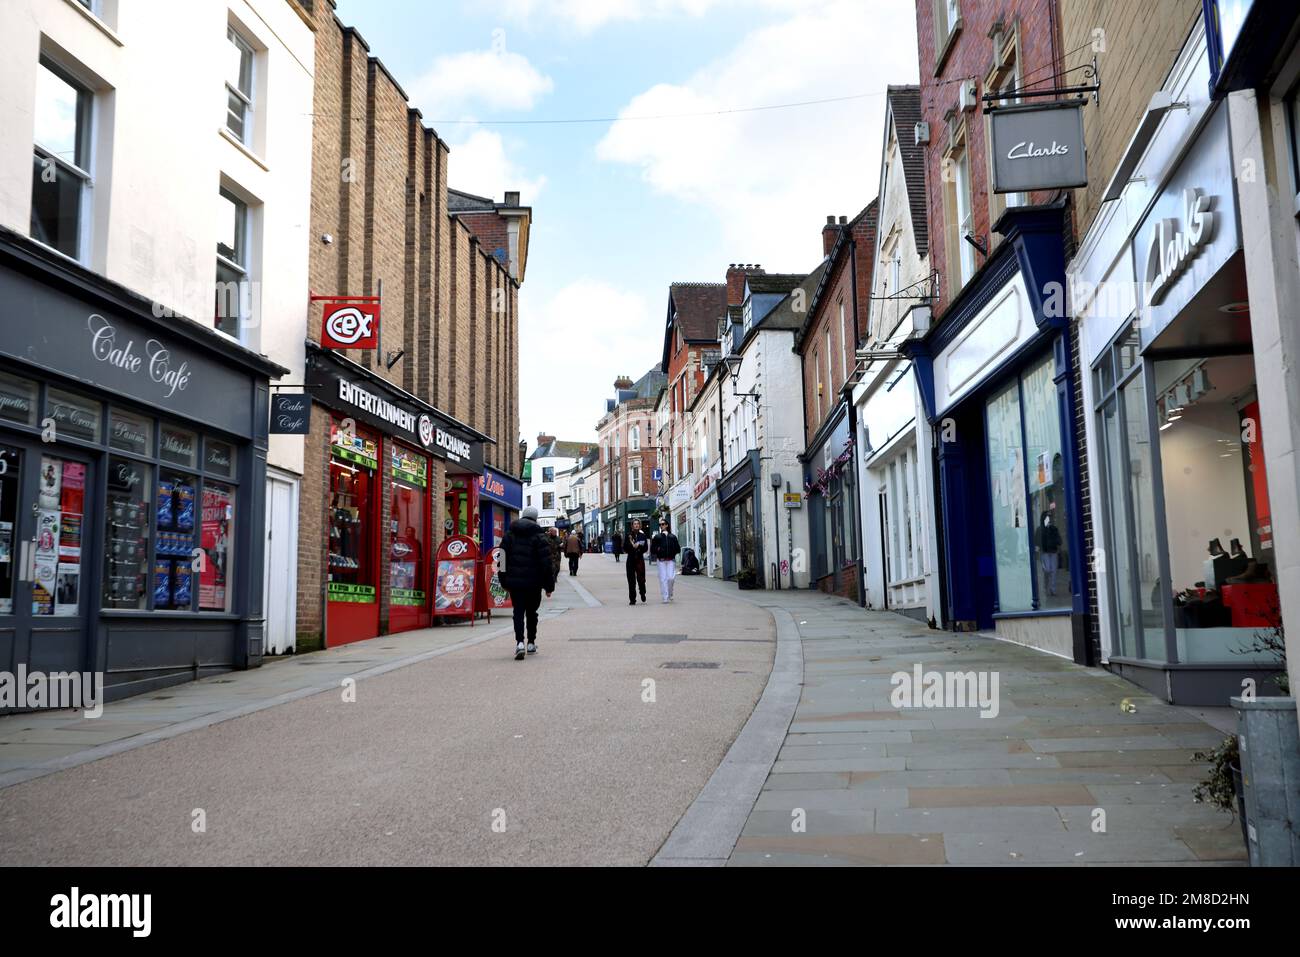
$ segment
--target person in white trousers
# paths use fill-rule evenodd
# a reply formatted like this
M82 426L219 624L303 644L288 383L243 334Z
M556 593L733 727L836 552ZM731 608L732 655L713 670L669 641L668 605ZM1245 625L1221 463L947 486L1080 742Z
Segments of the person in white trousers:
M660 586L662 603L669 603L673 602L673 591L676 574L676 559L681 550L678 540L670 531L666 520L661 520L658 533L652 538L650 551L655 560Z

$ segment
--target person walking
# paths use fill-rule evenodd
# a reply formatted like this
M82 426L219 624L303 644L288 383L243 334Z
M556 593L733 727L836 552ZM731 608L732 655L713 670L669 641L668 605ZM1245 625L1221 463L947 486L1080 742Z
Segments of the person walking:
M554 572L554 577L558 579L560 567L561 567L563 551L563 541L557 528L553 526L546 529L547 542L551 549Z
M537 650L538 611L543 590L549 598L553 593L555 585L555 569L551 549L541 527L536 521L537 509L529 505L522 512L520 518L514 520L501 544L502 565L500 571L502 583L510 593L513 610L514 633L516 640L515 660L524 660L526 652L533 655Z
M621 556L623 548L623 537L620 532L614 531L612 538L613 550L616 561L616 563L621 561Z
M575 531L571 531L565 542L565 553L568 559L570 576L577 576L579 562L582 552L582 544L581 540Z
M652 540L650 550L656 560L662 603L669 603L673 602L673 592L676 574L676 557L681 551L678 539L670 531L667 521L661 519L658 532Z
M624 550L628 557L626 567L630 604L635 606L637 591L639 590L641 602L646 603L645 559L649 546L649 541L638 520L633 520L631 527L624 541Z

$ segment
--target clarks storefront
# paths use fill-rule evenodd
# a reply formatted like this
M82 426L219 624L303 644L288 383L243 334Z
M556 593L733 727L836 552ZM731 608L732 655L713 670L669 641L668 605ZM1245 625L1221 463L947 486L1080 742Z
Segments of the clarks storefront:
M488 438L346 358L308 342L305 386L313 401L312 433L327 441L328 454L322 472L306 475L304 501L321 501L324 508L324 541L309 545L303 535L303 554L320 563L319 549L323 548L325 621L324 645L331 646L430 625L433 596L431 573L435 550L445 536L435 525L434 497L442 497L445 512L452 518L451 503L464 501L471 509L479 476L484 473L483 442ZM318 500L309 489L321 481L326 485Z
M263 542L269 380L288 371L185 318L157 318L148 301L5 230L0 237L0 484L0 670L103 672L107 698L117 698L231 669L258 666L263 654Z

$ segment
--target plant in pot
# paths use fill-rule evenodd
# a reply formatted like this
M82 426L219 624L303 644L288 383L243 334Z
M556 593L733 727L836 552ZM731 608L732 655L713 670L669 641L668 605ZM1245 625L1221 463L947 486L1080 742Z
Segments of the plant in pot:
M737 584L740 589L755 589L757 586L757 575L755 569L751 566L745 566L738 573L736 577Z
M1230 735L1221 744L1209 751L1198 751L1190 758L1194 762L1208 762L1210 766L1208 776L1193 789L1193 800L1198 803L1206 803L1238 817L1244 842L1248 842L1248 834L1237 735Z

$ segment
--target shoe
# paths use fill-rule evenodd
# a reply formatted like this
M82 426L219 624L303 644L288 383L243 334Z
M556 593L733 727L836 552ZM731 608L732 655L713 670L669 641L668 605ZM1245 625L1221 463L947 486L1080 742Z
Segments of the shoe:
M630 606L634 606L636 605L636 601L635 599L631 599L629 603Z
M535 642L529 642L526 647L527 654L535 654L537 651L537 647Z
M523 642L517 642L515 654L515 660L523 660L525 657L525 646Z

